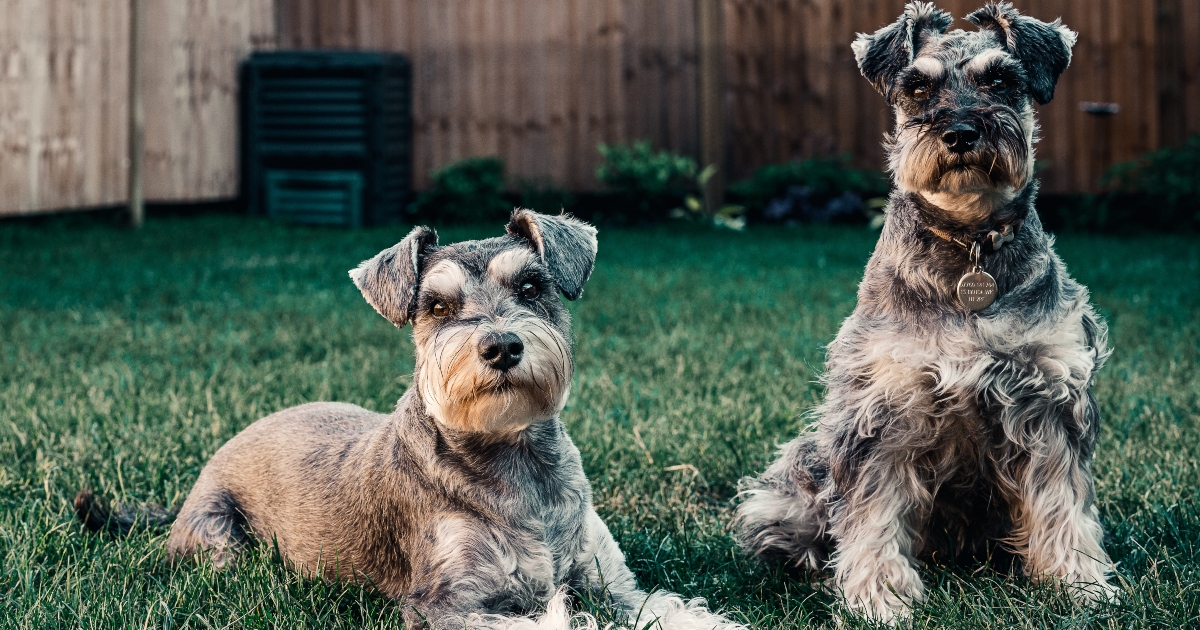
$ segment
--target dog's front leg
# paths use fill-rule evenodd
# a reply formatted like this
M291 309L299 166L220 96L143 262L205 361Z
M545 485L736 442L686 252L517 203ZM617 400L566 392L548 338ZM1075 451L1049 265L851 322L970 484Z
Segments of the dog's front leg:
M676 594L660 590L648 594L639 588L635 577L628 567L623 553L602 520L593 512L589 517L588 531L590 546L579 562L583 563L580 583L573 585L576 589L589 593L595 603L610 603L623 620L616 628L671 630L747 630L742 625L727 619L719 613L709 610L704 599L698 598L687 600Z
M880 441L872 438L874 444L861 449L846 449L845 453L870 453L845 465L855 469L853 482L846 484L842 502L837 506L833 533L837 542L833 562L835 566L835 581L849 609L881 622L895 623L909 615L911 605L923 599L924 587L915 568L914 549L914 521L922 504L922 497L927 495L919 485L917 476L901 455L881 448Z
M1073 587L1074 594L1083 601L1112 600L1118 590L1107 582L1113 566L1102 545L1103 531L1099 521L1090 466L1092 437L1086 434L1095 429L1087 425L1098 421L1094 397L1085 392L1071 408L1072 413L1038 424L1037 440L1025 445L1024 452L1015 457L1012 482L1017 496L1012 502L1013 545L1024 557L1028 574L1035 578L1048 575L1061 579Z

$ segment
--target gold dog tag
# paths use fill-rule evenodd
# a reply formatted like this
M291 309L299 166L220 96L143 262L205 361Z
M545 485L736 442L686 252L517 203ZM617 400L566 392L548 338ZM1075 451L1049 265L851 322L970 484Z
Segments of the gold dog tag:
M993 303L998 291L997 284L993 277L983 270L980 266L976 265L973 270L960 278L957 287L957 291L960 302L971 311L975 312L985 309Z

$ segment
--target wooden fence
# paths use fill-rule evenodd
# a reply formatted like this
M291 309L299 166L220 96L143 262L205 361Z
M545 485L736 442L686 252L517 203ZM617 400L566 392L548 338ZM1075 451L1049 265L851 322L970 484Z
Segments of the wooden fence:
M416 64L416 170L422 186L426 172L455 158L491 153L505 157L515 178L547 178L573 188L592 188L597 142L650 138L656 145L694 155L698 153L697 107L696 0L281 0L281 42L288 47L379 48L407 52ZM859 76L849 46L857 32L870 32L897 19L904 0L723 0L725 44L726 172L735 179L764 164L808 156L850 152L861 165L882 165L881 137L892 119L880 96ZM1015 3L1026 13L1045 19L1059 18L1081 33L1072 65L1063 77L1054 101L1041 109L1043 139L1038 148L1045 191L1094 191L1097 179L1110 164L1200 132L1200 40L1182 34L1200 32L1200 3L1189 0L1028 0ZM1116 102L1122 109L1116 116L1099 117L1081 112L1080 101ZM979 6L981 1L945 0L939 4L960 18ZM974 28L960 19L956 27Z
M414 69L414 171L418 188L426 183L428 171L451 160L471 155L501 155L514 179L550 180L572 188L593 188L598 143L648 138L661 147L694 155L698 152L696 15L694 0L645 1L641 0L282 0L280 4L281 46L295 48L362 48L396 50L410 54Z
M0 0L0 214L16 214L122 203L126 198L127 172L128 0ZM146 196L151 202L230 198L237 195L237 65L251 49L275 45L273 0L155 0L147 2L144 79L146 122Z
M505 159L512 181L539 180L578 190L593 189L598 143L650 139L657 146L693 155L701 152L697 0L176 0L149 2L147 53L147 195L153 201L223 198L237 194L236 65L251 49L267 47L395 50L409 54L414 64L414 185L426 186L430 171L460 157L497 154ZM0 0L0 214L117 203L124 199L127 0ZM859 76L848 46L857 31L870 32L896 19L904 0L723 0L725 171L734 180L764 163L850 151L861 165L882 165L880 141L890 119L881 97ZM1094 191L1097 177L1110 165L1200 131L1200 3L1193 0L1017 0L1020 10L1046 20L1059 16L1081 36L1053 103L1041 108L1044 189L1052 192ZM1122 110L1114 116L1100 117L1080 112L1080 101L1116 102ZM939 4L961 18L982 1L942 0Z

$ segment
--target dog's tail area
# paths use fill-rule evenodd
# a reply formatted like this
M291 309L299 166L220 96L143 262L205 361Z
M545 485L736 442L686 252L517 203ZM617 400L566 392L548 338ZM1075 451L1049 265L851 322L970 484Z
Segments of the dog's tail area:
M74 509L78 518L87 529L94 532L104 531L116 535L123 535L140 528L155 530L164 528L172 523L175 519L177 511L154 504L144 504L133 506L119 504L113 507L105 498L95 495L91 490L85 489L79 492L74 501Z
M514 617L491 614L487 615L473 614L463 619L458 619L448 624L441 624L443 628L490 630L746 630L745 626L730 621L717 612L708 609L705 600L699 598L686 600L676 594L660 591L646 595L639 610L633 612L625 624L603 623L594 616L586 612L572 612L567 587L562 587L547 603L543 614L536 616Z

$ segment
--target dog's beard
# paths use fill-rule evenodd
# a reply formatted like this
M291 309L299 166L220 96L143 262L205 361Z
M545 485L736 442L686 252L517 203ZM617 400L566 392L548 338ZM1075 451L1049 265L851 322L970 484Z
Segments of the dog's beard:
M501 432L516 431L559 414L568 397L573 366L568 343L554 328L533 317L508 318L502 329L519 335L525 348L521 362L505 372L493 369L481 361L477 349L480 339L497 327L493 325L459 326L434 333L424 343L424 351L420 353L417 369L420 391L427 410L433 418L446 427L469 432Z
M1033 174L1033 147L1035 128L1031 109L1021 116L1009 108L988 108L972 118L983 131L978 147L965 153L956 154L948 150L941 138L943 126L922 118L900 121L896 132L891 136L889 166L900 189L942 199L959 197L1010 199L1028 184Z

